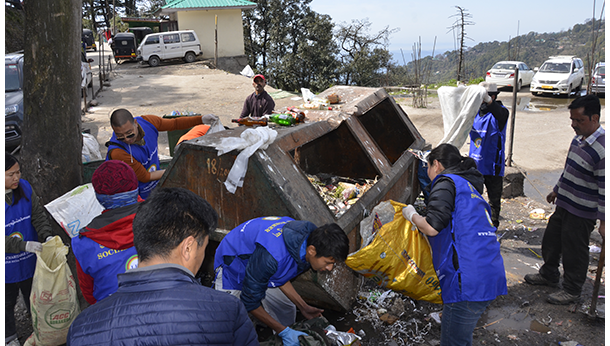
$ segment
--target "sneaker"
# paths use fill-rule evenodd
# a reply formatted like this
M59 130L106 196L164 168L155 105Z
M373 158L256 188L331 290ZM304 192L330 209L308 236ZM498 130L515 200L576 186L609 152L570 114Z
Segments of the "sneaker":
M526 274L524 278L527 283L533 285L543 285L553 287L559 287L559 282L552 282L543 277L541 274L537 273L538 274Z
M580 295L573 295L563 290L551 294L547 297L547 301L552 304L559 305L567 305L575 302L579 300L580 299Z

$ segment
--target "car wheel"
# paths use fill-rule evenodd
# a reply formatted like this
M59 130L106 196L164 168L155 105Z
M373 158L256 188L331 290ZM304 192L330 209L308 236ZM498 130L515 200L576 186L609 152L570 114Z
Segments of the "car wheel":
M159 58L155 56L151 56L148 61L149 66L154 67L158 66L160 64L160 60Z
M532 92L530 93L534 96L537 96L539 94L536 92Z
M94 46L93 51L96 52L97 50L96 46L95 48Z
M520 79L517 84L516 90L518 93L521 89L522 85L522 81Z
M196 57L194 53L192 52L187 52L184 59L187 63L191 63L195 61L196 59Z

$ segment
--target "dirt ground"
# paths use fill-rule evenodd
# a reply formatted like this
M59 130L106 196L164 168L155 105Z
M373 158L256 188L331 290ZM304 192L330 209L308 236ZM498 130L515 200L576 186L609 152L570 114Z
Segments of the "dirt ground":
M543 201L561 173L569 145L574 133L570 126L568 105L573 98L533 97L525 87L518 93L513 152L514 165L528 174L525 183L525 196L503 200L500 226L498 230L508 281L508 295L497 298L480 320L474 334L474 345L556 345L561 341L573 340L585 346L605 344L604 311L605 273L599 293L597 318L587 317L599 257L599 253L592 253L587 280L580 303L567 306L556 306L546 303L546 296L554 290L550 288L529 286L523 280L524 274L533 273L542 265L540 244L547 220L529 219L529 211L541 207L549 215L555 207ZM103 156L105 152L104 144L110 137L109 115L115 108L126 108L135 115L152 114L162 116L175 110L218 115L225 126L233 127L230 120L239 117L244 100L253 90L250 79L209 68L205 62L200 61L190 64L168 63L156 68L128 62L113 66L109 82L97 96L98 105L90 108L82 117L83 129L89 129L98 140ZM327 312L326 316L340 331L352 328L362 336L362 345L439 345L441 324L434 322L433 313L442 310L441 306L415 301L405 296L389 294L383 305L365 298L373 293L378 295L385 291L366 281L360 296L352 310L345 313ZM396 99L427 142L435 146L443 136L442 118L438 98L432 94L427 108L411 108L412 99L407 95L395 95ZM376 311L380 306L391 312L397 310L398 320L392 324L381 321ZM286 106L299 105L299 101L287 97L276 101L276 110ZM166 133L161 133L159 149L161 155L169 155ZM501 92L500 98L508 109L512 108L512 91ZM25 340L28 319L22 312L20 339ZM595 231L592 235L590 244L601 248L601 236ZM605 126L605 100L602 99L602 126ZM467 142L461 149L465 154L469 151ZM268 86L266 90L271 93L276 90ZM94 81L98 90L97 74Z

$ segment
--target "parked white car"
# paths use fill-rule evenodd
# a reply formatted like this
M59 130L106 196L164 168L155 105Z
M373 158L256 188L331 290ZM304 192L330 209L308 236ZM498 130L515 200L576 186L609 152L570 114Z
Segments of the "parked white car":
M592 74L591 81L591 93L598 94L605 94L605 62L601 62L596 64L595 68Z
M190 63L195 61L197 56L202 54L201 46L198 38L196 34L193 30L186 30L182 31L176 31L148 34L142 41L137 50L137 60L146 62L152 67L158 66L162 60L181 58L186 62Z
M487 71L485 80L488 82L494 83L499 87L513 87L514 81L514 71L516 67L518 70L519 78L516 86L516 90L519 91L523 85L530 85L535 72L527 66L524 62L516 61L501 61L493 65L491 69Z
M581 59L573 56L551 56L540 68L534 76L530 89L532 95L545 94L563 94L568 95L573 91L577 91L581 89L585 78L584 67L583 63Z

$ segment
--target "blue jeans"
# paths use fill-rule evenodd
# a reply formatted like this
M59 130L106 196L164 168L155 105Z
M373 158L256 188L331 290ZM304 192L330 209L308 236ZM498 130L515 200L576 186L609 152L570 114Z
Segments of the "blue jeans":
M454 303L444 304L443 309L441 325L441 337L440 346L472 346L472 337L474 329L481 315L493 300L479 302L465 301Z

